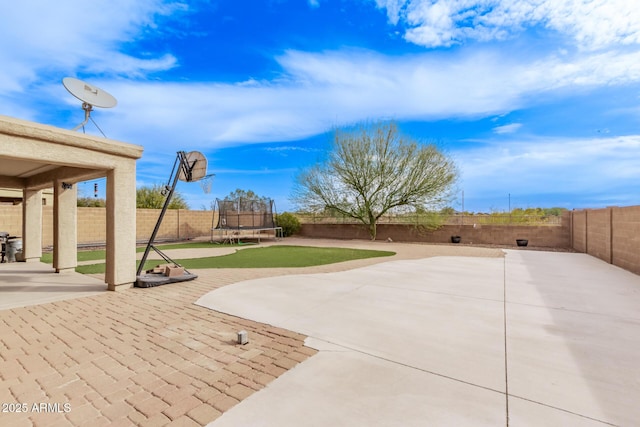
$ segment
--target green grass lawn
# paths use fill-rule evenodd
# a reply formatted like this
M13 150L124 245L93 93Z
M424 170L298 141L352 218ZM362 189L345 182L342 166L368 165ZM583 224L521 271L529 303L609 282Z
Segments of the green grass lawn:
M298 246L282 246L262 247L244 250L228 255L216 257L183 259L174 260L188 270L207 268L263 268L286 267L301 267L314 266L367 258L393 256L395 252L385 251L365 250L342 248L325 248ZM106 264L94 264L76 267L76 271L85 274L104 273ZM150 260L145 263L145 270L150 269L164 261Z
M105 259L106 255L104 250L96 250L92 251L78 251L77 258L78 261L84 261ZM44 263L53 264L53 253L46 253L41 256L40 261Z
M187 243L156 245L155 246L161 250L191 248L212 248L235 247L249 245L245 243L237 244L222 244L206 242L190 242ZM84 251L80 250L77 255L77 260L80 261L101 260L106 258L106 250L96 250ZM47 253L42 255L40 261L44 263L53 263L53 253ZM144 252L146 246L136 247L136 252Z

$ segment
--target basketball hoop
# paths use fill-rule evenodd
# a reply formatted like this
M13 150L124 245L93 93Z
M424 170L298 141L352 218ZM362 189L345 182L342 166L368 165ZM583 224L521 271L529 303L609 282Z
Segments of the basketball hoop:
M204 181L205 183L201 185L204 191L208 193L211 189L211 183L213 174L207 175L207 162L206 158L202 153L195 151L187 153L183 151L178 151L169 180L164 189L167 193L164 203L157 222L146 247L136 273L137 279L134 285L137 287L149 287L176 281L183 281L196 279L197 275L191 274L185 268L183 274L169 279L162 278L160 281L149 278L149 274L141 275L151 248L166 261L178 265L159 249L153 245L160 228L161 224L177 185L178 181L191 182ZM155 273L150 274L156 279Z

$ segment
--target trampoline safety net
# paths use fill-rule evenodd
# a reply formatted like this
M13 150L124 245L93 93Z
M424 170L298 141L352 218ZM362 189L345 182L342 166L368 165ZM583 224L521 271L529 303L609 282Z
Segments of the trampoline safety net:
M249 230L254 229L271 229L276 227L274 216L274 202L270 199L237 199L231 200L227 199L221 200L216 198L216 202L218 213L218 223L215 229L225 229L240 230L245 229Z

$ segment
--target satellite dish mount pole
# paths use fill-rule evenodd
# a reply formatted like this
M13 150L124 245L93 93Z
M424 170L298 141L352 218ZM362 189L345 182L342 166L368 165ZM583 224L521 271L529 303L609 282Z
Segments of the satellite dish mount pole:
M169 182L173 179L171 186L167 185L163 191L163 194L166 194L166 198L158 220L153 231L137 270L137 276L140 276L149 253L150 249L154 249L166 262L178 265L175 261L171 260L167 255L154 246L154 242L161 225L163 218L170 203L180 176L183 174L187 181L191 180L192 171L195 164L189 166L185 151L178 151L177 155ZM178 166L176 171L176 165Z
M87 102L83 102L82 107L85 113L85 118L83 122L78 125L74 128L71 130L75 131L81 128L82 127L83 128L85 124L89 121L91 112L93 108L93 106Z

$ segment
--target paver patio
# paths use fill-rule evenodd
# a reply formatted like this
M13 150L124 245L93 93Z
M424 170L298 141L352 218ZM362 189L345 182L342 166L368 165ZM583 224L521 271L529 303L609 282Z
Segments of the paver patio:
M199 295L224 283L218 276L181 286L167 286L146 290L134 289L120 293L111 293L9 310L0 312L1 325L0 372L2 379L0 403L28 403L29 412L21 414L0 413L0 425L101 425L164 425L173 422L182 425L202 425L214 419L239 401L280 375L292 365L316 352L303 346L303 337L294 333L203 309L192 304ZM32 413L31 405L42 402L71 405L68 413ZM240 328L249 331L253 340L242 348L235 344L235 334ZM242 272L235 272L233 277L243 277Z

